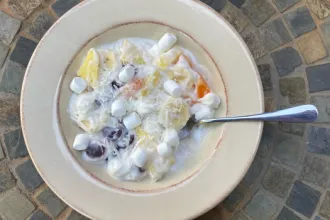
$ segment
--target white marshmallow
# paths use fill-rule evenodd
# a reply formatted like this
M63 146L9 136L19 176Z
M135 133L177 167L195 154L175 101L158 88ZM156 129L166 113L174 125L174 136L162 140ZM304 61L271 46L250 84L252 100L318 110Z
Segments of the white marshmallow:
M135 68L129 65L126 65L120 72L118 76L120 81L123 82L129 82L134 76L135 72Z
M123 122L125 126L128 130L134 129L134 128L139 126L141 124L141 120L139 115L135 112L132 112L132 113L128 115L125 118L124 116Z
M137 148L131 155L131 157L133 164L139 167L143 167L147 160L147 153L144 149L140 148Z
M173 147L177 148L179 144L179 139L177 131L174 129L169 129L165 130L162 136L162 141L166 142L169 145Z
M73 147L75 150L79 150L79 151L87 149L88 145L90 141L90 138L88 134L77 134L75 138L73 143Z
M178 85L175 81L171 80L167 80L164 84L163 86L165 91L170 95L177 98L178 97L180 97L182 93L182 90L179 84Z
M212 109L208 106L204 105L204 107L200 109L200 110L195 113L195 119L197 120L208 119L213 118L214 114L214 110Z
M122 161L120 159L116 158L111 158L108 163L107 170L110 174L118 178L119 178L125 175L130 172L131 166L129 163L122 163Z
M174 45L177 41L177 39L175 35L169 33L165 33L158 42L158 44L157 42L159 52L162 53L167 51L174 46Z
M200 103L197 103L193 105L190 109L190 113L193 115L194 115L198 112L202 110L202 109L206 107L206 106Z
M219 107L221 101L219 96L213 93L209 93L207 94L203 97L198 100L199 102L212 108L218 108L218 105Z
M160 143L157 147L157 150L158 154L162 157L166 157L171 155L172 154L172 150L171 145L170 147L167 143L163 142L164 143Z
M124 100L118 99L120 100L117 100L112 103L111 110L111 114L114 116L119 117L125 115L127 110L126 101Z
M70 89L75 93L79 94L83 92L87 87L87 83L83 78L79 77L75 77L75 79L74 77L70 84Z

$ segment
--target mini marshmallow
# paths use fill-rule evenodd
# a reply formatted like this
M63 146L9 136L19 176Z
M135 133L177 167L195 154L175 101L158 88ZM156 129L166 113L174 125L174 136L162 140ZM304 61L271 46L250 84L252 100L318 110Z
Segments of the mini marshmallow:
M124 100L118 99L120 100L117 100L112 103L111 110L111 114L114 116L118 117L122 116L126 114L127 108L125 100Z
M175 35L169 33L165 33L158 42L157 44L158 46L159 52L162 53L167 51L174 46L174 45L177 41L177 39Z
M209 93L207 94L203 97L198 100L199 102L212 108L218 108L218 105L219 107L221 100L220 102L220 97L217 95L213 93Z
M171 80L167 80L164 84L163 86L165 91L170 95L177 98L178 97L180 97L182 93L182 90L179 84L178 85L175 81Z
M164 143L160 143L157 147L157 150L158 154L162 157L166 157L171 155L172 154L172 150L171 145L170 147L167 143L163 142Z
M193 105L190 109L190 113L193 115L194 115L198 112L203 110L202 109L206 107L206 106L200 103L197 103Z
M87 149L88 145L90 141L90 138L88 134L77 134L75 138L73 143L73 147L75 150L79 150L79 151Z
M195 118L196 120L209 119L213 117L214 115L214 110L212 109L208 106L204 105L204 107L200 109L200 110L195 113Z
M87 83L83 78L79 77L75 77L75 79L74 77L70 84L70 89L75 93L79 94L83 92L87 87Z
M131 157L133 164L139 167L143 167L147 160L147 153L144 149L138 148L131 154Z
M135 112L133 112L130 114L125 117L124 116L123 122L126 128L129 130L133 129L137 127L141 124L141 121L140 116Z
M123 82L129 82L134 76L135 72L135 68L129 65L126 65L120 72L118 76L120 81Z
M162 140L168 144L169 145L176 148L177 146L178 148L179 143L179 139L177 131L174 129L169 129L165 130L165 131L162 136Z

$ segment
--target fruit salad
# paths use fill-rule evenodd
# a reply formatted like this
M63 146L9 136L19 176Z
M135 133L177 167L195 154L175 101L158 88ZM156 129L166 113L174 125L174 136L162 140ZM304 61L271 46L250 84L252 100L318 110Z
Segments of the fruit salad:
M82 153L82 158L89 162L102 165L113 178L129 181L140 181L149 177L152 181L160 181L178 161L177 153L182 145L177 133L183 128L190 117L194 117L198 120L212 118L220 103L219 95L214 93L209 86L206 79L199 70L201 66L191 52L177 45L177 37L170 33L165 33L158 42L149 39L135 38L122 39L111 44L89 49L77 71L77 75L71 80L70 87L73 93L69 105L68 112L71 118L83 131L75 137L72 148Z

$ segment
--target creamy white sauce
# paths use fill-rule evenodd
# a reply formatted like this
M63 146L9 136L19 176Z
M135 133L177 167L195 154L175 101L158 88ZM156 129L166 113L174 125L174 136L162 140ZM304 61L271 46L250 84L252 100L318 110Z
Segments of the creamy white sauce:
M159 54L155 57L149 52L158 42L149 39L135 38L126 38L110 44L103 45L95 49L99 68L97 81L89 85L88 91L78 95L73 93L68 108L69 117L90 136L90 141L86 151L82 152L83 159L90 162L106 165L110 176L122 180L138 181L150 176L153 181L158 181L168 172L176 172L182 168L186 160L199 151L202 138L207 132L205 128L195 128L190 137L180 141L179 146L170 146L173 152L169 157L160 157L156 147L165 141L163 134L166 130L174 128L178 133L191 115L190 109L194 102L198 102L194 87L199 77L198 73L204 75L208 70L199 64L191 52L183 48L176 46L173 54L180 50L181 55L177 64L171 64L165 68L159 66L167 62L167 55ZM131 64L134 68L134 74L133 79L126 83L120 81L117 76ZM167 92L163 84L169 80L174 80L174 84L180 87L183 95L176 99L175 94L171 94L171 87ZM114 117L110 111L116 107L118 114L125 111L123 116ZM140 61L132 63L127 61L137 57L132 57L136 52ZM123 100L124 106L114 106L114 100ZM113 51L115 59L109 59L108 51ZM109 60L116 64L109 67ZM144 86L136 89L140 82ZM88 81L90 77L80 76ZM127 129L128 126L137 126L131 129ZM185 57L189 58L189 64L187 64ZM172 59L168 52L168 58ZM122 65L124 59L126 65ZM126 78L131 76L127 73ZM121 138L116 139L117 135ZM144 64L140 63L142 59Z

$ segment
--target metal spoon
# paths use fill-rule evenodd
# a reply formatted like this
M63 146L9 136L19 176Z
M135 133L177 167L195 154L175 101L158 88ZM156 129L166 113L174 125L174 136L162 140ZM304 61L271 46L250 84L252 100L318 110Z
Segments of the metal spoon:
M246 121L271 121L288 122L303 123L307 123L314 122L318 116L318 112L317 108L313 105L302 105L290 108L273 112L242 116L226 117L214 119L204 119L197 121L194 116L190 117L185 126L180 130L178 135L180 139L187 137L190 134L194 127L201 124L219 122L223 122Z

